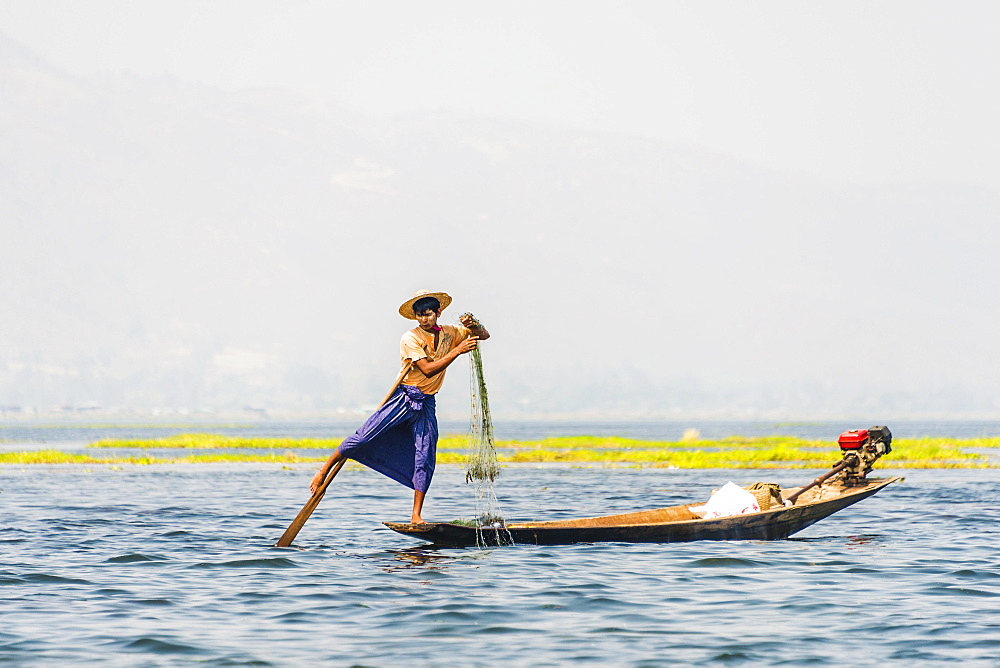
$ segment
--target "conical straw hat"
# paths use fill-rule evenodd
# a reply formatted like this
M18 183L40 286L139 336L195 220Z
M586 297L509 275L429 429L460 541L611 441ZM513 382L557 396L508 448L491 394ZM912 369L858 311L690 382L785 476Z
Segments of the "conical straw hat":
M417 320L413 308L414 303L419 300L426 297L433 297L439 300L441 310L444 310L452 301L451 296L443 292L434 292L426 290L419 290L408 300L401 305L398 310L401 316L408 319Z

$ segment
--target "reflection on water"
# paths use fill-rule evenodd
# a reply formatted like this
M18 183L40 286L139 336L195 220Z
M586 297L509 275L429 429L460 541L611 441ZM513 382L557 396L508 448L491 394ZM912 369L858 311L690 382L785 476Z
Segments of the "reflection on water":
M857 548L879 543L882 536L878 535L861 535L857 536L848 536L845 542L845 547L848 549L857 549Z
M393 557L397 563L393 563L384 568L388 573L400 570L425 568L429 570L441 570L451 562L456 561L455 557L438 553L432 548L411 547L403 549L388 551Z
M488 550L429 547L380 525L410 512L410 491L364 469L345 471L299 535L295 549L272 546L301 505L311 469L255 465L93 468L69 466L0 468L0 662L15 665L303 665L644 665L721 663L763 665L932 665L995 666L999 644L995 618L1000 592L996 520L990 512L1000 495L1000 471L907 471L907 480L814 525L792 540L671 544L590 544L548 547L521 545ZM595 515L666 506L703 496L729 479L742 484L766 477L787 488L812 479L817 472L570 468L551 467L506 469L497 490L510 518ZM476 504L459 467L440 467L425 508L428 519L469 516ZM855 649L845 656L844 637Z

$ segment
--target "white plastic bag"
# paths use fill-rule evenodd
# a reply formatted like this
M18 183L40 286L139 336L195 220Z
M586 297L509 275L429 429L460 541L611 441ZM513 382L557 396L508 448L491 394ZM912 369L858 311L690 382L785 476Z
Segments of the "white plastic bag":
M690 507L691 511L705 518L723 517L758 512L760 508L754 495L730 481L720 489L713 492L709 501L704 506Z

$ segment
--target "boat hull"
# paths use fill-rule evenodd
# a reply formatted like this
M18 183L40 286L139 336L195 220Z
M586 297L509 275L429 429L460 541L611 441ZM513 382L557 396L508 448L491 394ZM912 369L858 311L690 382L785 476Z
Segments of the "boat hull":
M871 480L864 486L844 489L832 496L750 514L710 519L688 519L668 521L629 521L638 519L647 520L659 513L677 513L691 506L679 506L638 513L566 521L513 523L504 528L478 528L450 523L434 523L418 524L383 522L387 527L400 533L437 544L455 546L522 544L552 545L597 542L662 543L708 540L773 540L784 539L838 511L873 495L888 485L903 478Z

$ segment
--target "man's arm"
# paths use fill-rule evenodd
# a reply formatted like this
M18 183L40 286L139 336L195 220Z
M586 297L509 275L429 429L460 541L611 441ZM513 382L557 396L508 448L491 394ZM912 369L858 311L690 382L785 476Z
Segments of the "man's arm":
M468 337L454 347L440 359L433 361L423 358L415 361L415 365L425 376L430 377L434 376L443 371L462 354L466 353L472 350L476 347L477 341L476 337Z
M457 357L476 348L478 341L490 338L490 334L475 318L470 312L459 316L459 320L463 326L470 330L471 336L463 340L439 360L431 361L425 358L416 361L414 365L427 377L431 377L446 369Z

